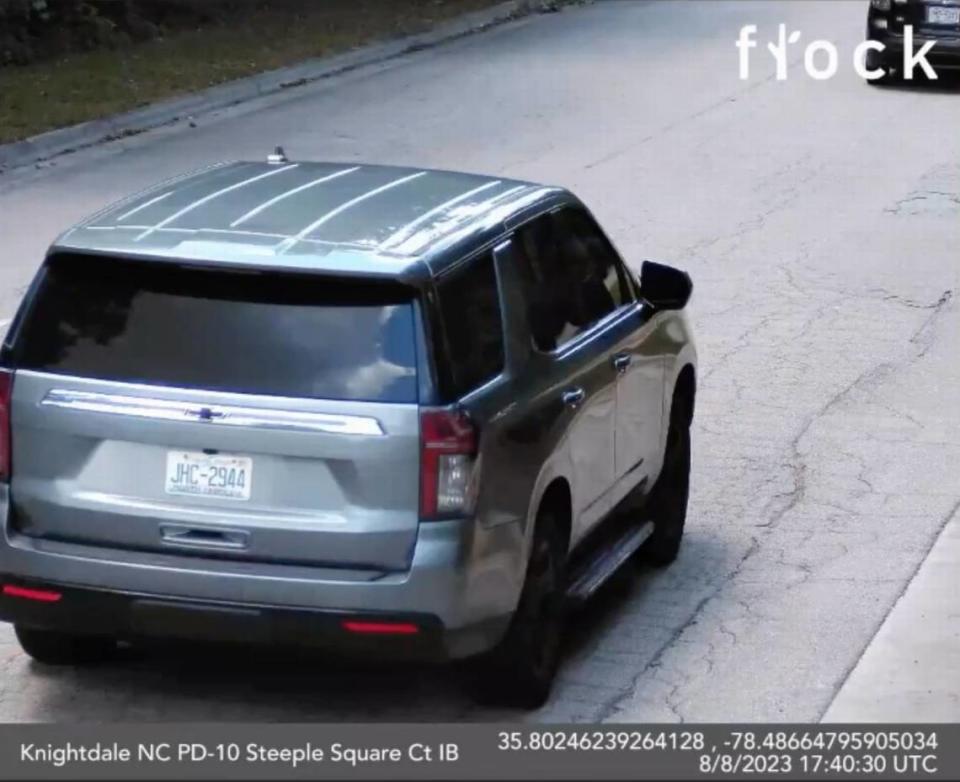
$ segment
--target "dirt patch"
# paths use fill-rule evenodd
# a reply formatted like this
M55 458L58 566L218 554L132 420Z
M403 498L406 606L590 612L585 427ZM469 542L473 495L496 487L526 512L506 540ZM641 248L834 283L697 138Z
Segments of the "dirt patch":
M321 2L254 4L241 12L210 20L201 27L169 33L149 41L125 44L113 49L70 54L48 62L0 69L0 144L19 140L45 131L115 114L260 72L290 65L307 59L338 54L364 44L422 32L459 15L494 5L500 0L325 0Z

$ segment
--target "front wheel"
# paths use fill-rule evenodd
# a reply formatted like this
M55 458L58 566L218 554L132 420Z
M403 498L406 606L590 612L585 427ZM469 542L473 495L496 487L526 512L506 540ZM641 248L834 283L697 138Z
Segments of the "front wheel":
M474 681L476 698L483 702L529 709L538 708L547 701L559 663L563 614L563 597L565 546L551 513L544 512L537 522L525 581L518 606L505 636L496 648L478 661Z
M874 71L881 68L885 71L884 75L877 79L866 79L867 83L872 86L883 86L891 84L896 81L896 77L893 73L885 60L881 57L879 52L872 50L868 50L864 63L865 67L868 71Z
M30 657L42 664L59 666L70 665L91 665L112 659L117 649L116 640L107 637L79 635L39 629L15 625L15 633L22 648Z
M649 499L648 514L655 524L654 531L642 548L643 558L656 565L664 566L673 562L678 555L684 530L689 494L689 478L691 462L690 424L680 412L679 400L675 400L668 435L663 468Z

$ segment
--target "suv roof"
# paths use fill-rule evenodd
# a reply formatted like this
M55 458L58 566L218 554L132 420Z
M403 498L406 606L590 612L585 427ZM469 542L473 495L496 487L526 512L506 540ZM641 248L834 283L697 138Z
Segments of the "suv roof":
M489 231L497 230L511 215L562 190L523 181L447 171L346 163L286 162L242 162L218 165L162 183L97 213L61 236L50 250L141 257L168 260L398 277L415 272L434 274Z

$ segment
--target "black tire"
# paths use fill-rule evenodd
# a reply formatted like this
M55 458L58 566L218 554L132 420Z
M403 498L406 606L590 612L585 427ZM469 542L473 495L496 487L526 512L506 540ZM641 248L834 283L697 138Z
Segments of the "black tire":
M116 641L109 637L77 635L25 627L17 624L14 631L23 650L32 658L42 664L59 666L72 665L92 665L110 660L116 655L117 647Z
M881 68L885 70L885 74L878 79L866 79L867 83L872 86L884 86L892 84L897 80L896 76L892 74L888 63L881 57L879 52L871 50L866 53L865 68L871 71Z
M565 544L552 513L542 512L535 529L525 581L518 605L506 634L497 647L476 662L473 675L474 697L484 703L530 709L538 708L547 701L560 660L564 599Z
M887 74L877 79L870 79L866 80L868 85L876 87L888 86L897 82L896 77L887 73Z
M647 517L654 520L655 530L641 549L644 560L658 566L664 566L673 562L678 555L684 530L689 494L689 480L691 460L690 423L680 399L675 399L672 408L671 420L668 432L663 468L649 499Z

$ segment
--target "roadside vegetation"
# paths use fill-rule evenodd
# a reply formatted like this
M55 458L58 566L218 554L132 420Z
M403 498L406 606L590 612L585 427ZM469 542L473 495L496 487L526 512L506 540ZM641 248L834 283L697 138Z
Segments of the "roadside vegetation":
M420 32L455 16L495 4L495 0L233 0L0 0L0 144L18 140L41 132L117 113L256 73L297 63L306 59L337 54L367 43Z

